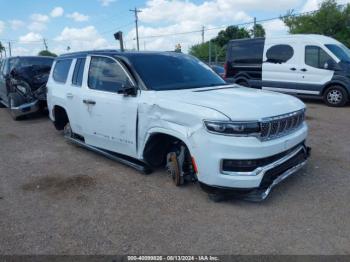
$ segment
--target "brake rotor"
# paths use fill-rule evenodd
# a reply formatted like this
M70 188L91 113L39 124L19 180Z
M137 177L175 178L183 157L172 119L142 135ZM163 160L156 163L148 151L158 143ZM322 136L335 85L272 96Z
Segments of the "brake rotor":
M71 123L67 123L64 128L63 132L65 137L72 137L72 130L70 124Z
M175 152L170 152L167 157L167 170L169 174L172 178L176 186L180 186L184 184L184 180L183 176L182 171L179 164L178 158Z

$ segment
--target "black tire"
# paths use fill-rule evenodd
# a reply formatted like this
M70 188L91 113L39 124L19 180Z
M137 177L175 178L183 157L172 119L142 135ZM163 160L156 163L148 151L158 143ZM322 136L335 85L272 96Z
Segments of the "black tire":
M348 101L348 94L345 88L342 88L344 87L337 85L333 85L335 86L331 86L325 90L323 97L324 102L329 106L334 107L342 107L346 105Z
M10 93L8 96L8 103L11 116L15 121L20 120L21 118L20 116L16 116L11 109L11 108L20 106L21 105L24 103L25 103L25 101L19 94L15 93Z

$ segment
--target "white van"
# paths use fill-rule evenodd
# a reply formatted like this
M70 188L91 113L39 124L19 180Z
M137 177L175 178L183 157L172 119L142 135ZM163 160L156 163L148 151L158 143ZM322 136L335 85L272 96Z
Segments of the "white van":
M235 40L231 40L228 45L227 56L227 61L225 65L226 72L225 77L230 80L242 85L257 88L299 95L317 96L322 97L327 105L332 106L343 106L348 102L350 90L350 50L341 43L332 38L320 35L289 35L278 37Z

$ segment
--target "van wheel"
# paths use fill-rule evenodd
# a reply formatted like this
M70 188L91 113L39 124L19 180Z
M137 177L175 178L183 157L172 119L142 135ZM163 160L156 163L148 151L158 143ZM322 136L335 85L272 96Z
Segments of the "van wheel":
M335 107L340 107L345 106L345 105L348 101L348 95L346 90L341 86L336 85L328 88L325 92L323 97L324 101L328 106Z
M12 108L17 107L21 105L25 102L24 100L19 94L15 93L10 93L8 96L8 103L11 116L15 121L19 120L21 117L14 114L14 111L13 113Z

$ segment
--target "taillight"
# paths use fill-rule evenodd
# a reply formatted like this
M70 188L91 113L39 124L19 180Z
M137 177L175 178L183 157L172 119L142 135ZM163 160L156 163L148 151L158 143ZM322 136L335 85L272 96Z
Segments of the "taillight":
M226 79L227 77L228 68L228 64L229 63L225 62L224 67L224 71L223 78Z

